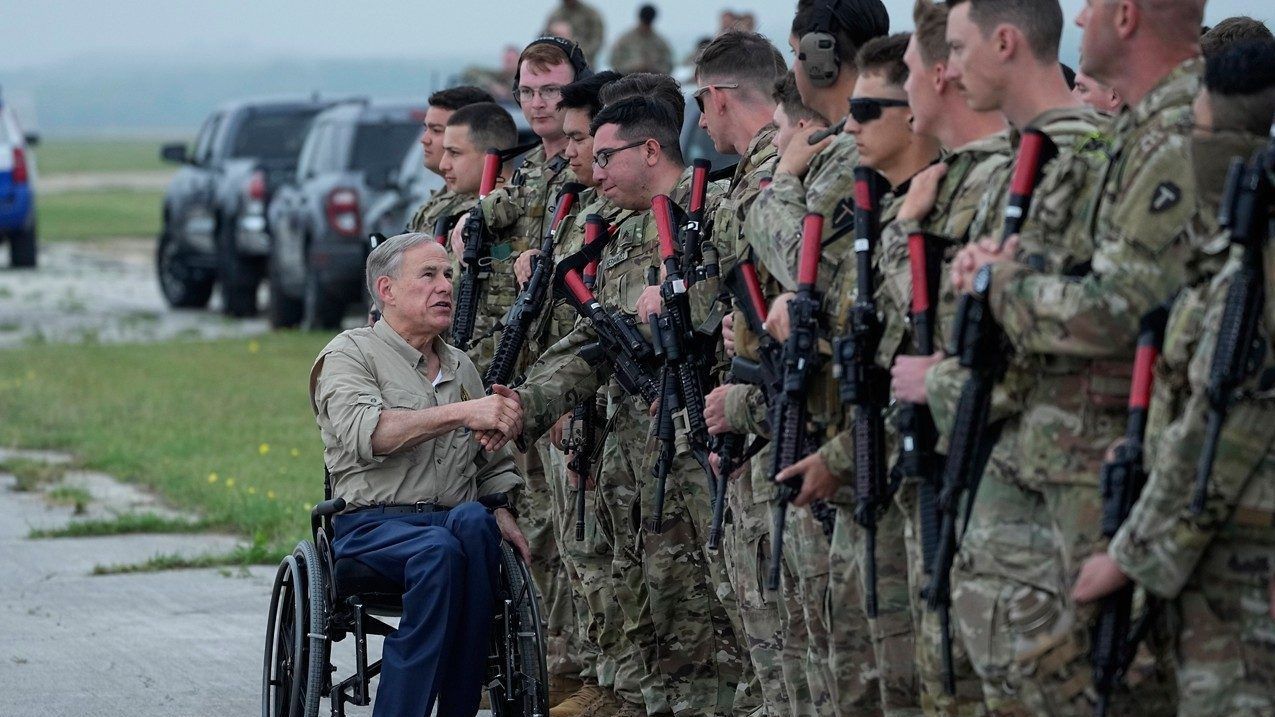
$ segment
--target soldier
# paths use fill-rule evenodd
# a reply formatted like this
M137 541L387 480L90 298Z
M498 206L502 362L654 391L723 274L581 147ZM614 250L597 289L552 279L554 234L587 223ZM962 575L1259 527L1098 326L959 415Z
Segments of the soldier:
M824 246L849 236L853 223L852 170L859 162L853 137L845 135L810 145L808 140L818 129L813 125L795 134L785 148L770 186L762 190L746 218L745 232L749 245L768 274L783 288L792 291L803 218L808 211L825 215ZM800 559L797 572L812 654L807 670L811 676L812 701L841 715L874 713L880 698L874 683L873 653L866 620L859 610L841 610L836 618L848 643L829 646L830 620L826 603L828 576L827 543L807 511L796 511L792 525L794 555ZM857 79L855 54L865 42L888 32L888 13L879 0L800 0L792 23L789 43L795 57L792 69L803 104L823 117L836 118L843 116ZM803 504L813 498L830 499L840 486L806 482L801 499ZM833 675L826 656L833 650L855 669ZM820 685L826 685L826 694L818 694Z
M1097 600L1133 580L1155 597L1172 602L1172 610L1180 615L1176 645L1179 715L1274 714L1275 636L1275 567L1270 559L1275 541L1275 504L1270 403L1272 313L1270 261L1266 261L1266 307L1259 338L1268 346L1263 364L1238 393L1222 431L1205 509L1198 517L1187 507L1206 424L1208 371L1222 322L1222 308L1239 264L1234 258L1211 284L1198 287L1208 295L1197 300L1197 291L1178 295L1155 383L1168 383L1180 394L1177 401L1163 402L1158 395L1152 408L1172 411L1174 421L1164 430L1146 435L1159 446L1143 493L1108 549L1086 560L1072 594L1081 604ZM1203 90L1194 101L1195 130L1191 150L1202 219L1211 224L1219 203L1226 167L1232 157L1247 158L1268 144L1271 119L1275 112L1275 44L1269 40L1237 44L1208 56ZM1270 212L1269 203L1257 211Z
M578 44L588 64L596 65L598 53L604 40L604 24L600 13L594 8L581 0L562 0L561 5L554 9L546 19L542 35L553 35L552 26L557 23L566 23L571 29L571 40Z
M749 207L764 183L769 181L776 162L773 89L776 79L786 73L785 62L775 47L763 35L730 31L716 37L697 57L695 75L698 88L694 96L702 108L699 121L720 153L741 156L723 201L713 216L711 241L718 251L721 271L727 272L744 246L742 227ZM743 638L761 700L767 715L807 714L810 693L803 672L792 668L800 694L794 697L786 687L782 650L784 644L776 596L763 594L760 589L766 570L762 557L769 542L769 501L774 491L769 484L760 496L756 495L750 478L728 481L728 500L733 518L724 551L725 565L731 578L725 587L733 589L739 606L736 632ZM724 386L707 398L706 415L722 413ZM808 706L794 707L794 699Z
M1097 81L1082 72L1077 72L1072 90L1075 97L1083 103L1092 107L1101 114L1105 116L1111 116L1119 112L1124 105L1123 99L1112 88Z
M441 174L439 167L442 156L442 136L448 121L453 112L467 105L482 102L493 102L491 95L475 87L461 86L438 91L429 97L420 140L423 150L425 167L436 174ZM456 216L470 208L448 188L436 190L417 210L408 224L408 230L414 232L433 232L434 222L441 216ZM478 190L476 185L472 191Z
M637 640L643 662L643 706L627 702L619 714L706 714L730 711L739 677L735 641L728 616L708 582L709 569L697 523L707 521L708 511L704 473L688 455L679 456L667 486L663 532L634 534L651 487L645 477L652 466L647 444L651 421L648 405L611 385L607 387L609 423L598 479L600 522L609 522L616 533L616 587L629 634ZM609 104L593 119L595 178L605 197L632 213L622 219L600 260L597 293L602 303L632 318L658 306L658 287L646 287L646 268L655 264L655 228L647 210L654 195L668 193L675 203L686 204L691 173L683 167L678 141L679 129L672 106L650 97L636 97ZM595 394L608 367L591 365L576 352L595 339L591 326L582 322L529 370L526 383L518 392L528 421L527 434L542 434L570 406ZM707 211L714 209L717 191L711 191Z
M1088 612L1078 612L1067 588L1080 563L1100 542L1098 475L1104 452L1122 431L1138 317L1171 295L1208 260L1191 236L1197 205L1186 136L1201 68L1197 43L1203 5L1196 0L1143 4L1130 16L1124 3L1086 5L1076 20L1084 29L1081 70L1118 91L1131 107L1114 122L1108 157L1094 192L1070 190L1064 195L1046 175L1021 236L999 249L992 240L966 246L952 265L953 282L960 291L970 286L975 270L989 271L988 308L1017 353L1005 382L1020 410L1014 423L1001 434L975 502L953 582L955 611L967 649L982 678L989 708L1045 714L1091 714ZM961 77L973 104L988 33L1015 13L994 3L973 0L952 10L948 28L954 58L969 65ZM1164 714L1173 696L1163 673L1148 663L1130 694L1118 694L1116 702L1146 714ZM1029 42L1044 20L1050 20L1050 62L1054 61L1061 12L1052 1L1015 22ZM1002 104L1011 123L1021 127L1015 101ZM1055 168L1085 152L1061 154ZM1082 202L1089 206L1083 214L1069 210Z
M1271 31L1264 22L1248 16L1233 16L1225 19L1206 31L1200 39L1202 53L1207 57L1235 43L1246 40L1254 40L1273 39Z
M610 57L612 67L618 71L626 73L638 72L669 73L673 70L672 48L664 38L654 31L653 23L658 13L653 5L645 4L639 9L637 26L620 36L613 44Z

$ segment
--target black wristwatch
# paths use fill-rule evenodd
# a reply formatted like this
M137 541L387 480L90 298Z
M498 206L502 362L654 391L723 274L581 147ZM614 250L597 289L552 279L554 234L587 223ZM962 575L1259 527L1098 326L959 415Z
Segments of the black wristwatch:
M512 514L514 518L520 517L508 493L504 492L498 492L479 497L477 500L481 504L490 512L494 513L495 510L503 508L507 510Z

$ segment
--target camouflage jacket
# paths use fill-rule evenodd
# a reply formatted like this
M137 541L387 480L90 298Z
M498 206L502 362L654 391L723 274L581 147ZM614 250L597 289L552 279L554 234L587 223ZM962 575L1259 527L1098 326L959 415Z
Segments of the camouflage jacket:
M461 195L444 188L436 190L417 210L409 222L407 228L410 232L433 233L435 221L444 216L455 218L472 208L478 198L474 195Z
M1238 253L1206 289L1202 321L1173 331L1165 341L1196 345L1184 374L1191 391L1176 419L1159 435L1148 434L1148 441L1158 443L1155 460L1149 463L1150 477L1134 508L1109 547L1109 552L1127 575L1156 595L1171 599L1190 583L1244 584L1264 592L1275 571L1275 482L1275 391L1269 387L1275 359L1269 345L1275 330L1275 293L1270 290L1275 275L1275 263L1268 251L1266 266L1266 311L1259 337L1267 346L1260 369L1243 384L1231 406L1219 441L1205 509L1197 518L1189 510L1198 459L1205 437L1208 411L1207 382L1222 316L1226 293L1239 268Z
M578 355L580 349L596 340L596 335L589 321L579 320L571 332L552 346L528 369L526 381L518 390L524 409L524 431L528 437L537 438L550 428L557 419L581 401L596 394L609 377L610 364L593 365ZM617 230L600 257L595 293L604 307L636 318L638 298L647 286L647 269L659 266L658 241L655 224L649 211L624 211L617 218ZM684 206L689 198L691 170L687 167L670 196L673 201ZM710 183L706 200L706 212L714 211L721 195L721 188ZM622 394L615 385L606 392L613 400ZM649 338L649 329L644 322L638 321L641 331ZM617 406L611 405L608 412L613 412Z
M570 25L573 39L579 46L591 66L596 65L597 55L604 41L604 27L602 17L597 10L583 2L577 2L573 5L569 6L564 3L555 8L546 19L544 32L547 33L549 26L558 21L564 21Z
M653 31L648 31L638 26L620 36L613 44L610 56L610 64L613 69L621 73L646 72L667 74L673 70L673 52L671 47L663 37Z

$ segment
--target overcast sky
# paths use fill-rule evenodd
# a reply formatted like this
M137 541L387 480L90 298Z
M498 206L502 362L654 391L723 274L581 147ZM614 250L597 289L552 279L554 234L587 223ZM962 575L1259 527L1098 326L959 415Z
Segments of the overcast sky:
M188 59L201 62L216 58L250 60L265 57L389 57L476 56L489 47L493 64L503 43L522 43L536 34L556 0L457 1L453 0L375 0L368 2L313 0L0 0L0 35L4 36L0 69L11 70L50 63L101 58ZM679 53L688 52L695 38L713 31L718 11L728 7L756 12L760 22L759 30L778 42L787 36L794 0L732 0L728 2L681 0L655 2L661 13L656 25L673 43ZM1273 24L1275 4L1268 0L1210 0L1206 20L1210 24L1233 14L1250 14ZM608 41L632 25L639 2L624 0L591 0L605 16ZM895 30L910 29L911 0L885 0ZM1079 36L1071 26L1064 38L1064 56L1072 55ZM1069 22L1084 0L1063 0Z

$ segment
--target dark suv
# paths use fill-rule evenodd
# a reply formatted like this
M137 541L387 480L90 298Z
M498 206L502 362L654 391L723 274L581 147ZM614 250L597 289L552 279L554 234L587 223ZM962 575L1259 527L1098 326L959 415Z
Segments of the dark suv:
M425 109L422 105L389 103L353 103L332 107L316 117L302 149L296 176L276 190L268 209L268 221L274 232L270 262L270 319L275 326L293 326L302 322L309 328L337 328L349 302L363 300L363 272L366 255L363 213L382 196L393 191L406 156L418 139Z
M182 143L165 145L160 152L164 160L183 164L170 183L164 199L162 228L157 249L157 266L161 289L172 307L201 307L207 305L214 283L220 285L225 313L232 316L251 316L257 313L257 290L264 275L271 237L264 212L272 190L292 177L302 145L314 117L335 102L314 100L270 100L233 102L218 109L203 123L192 152Z

